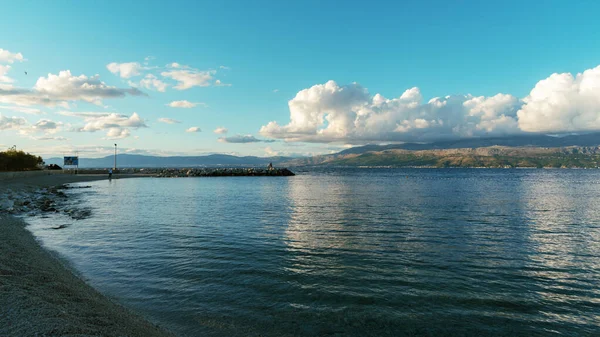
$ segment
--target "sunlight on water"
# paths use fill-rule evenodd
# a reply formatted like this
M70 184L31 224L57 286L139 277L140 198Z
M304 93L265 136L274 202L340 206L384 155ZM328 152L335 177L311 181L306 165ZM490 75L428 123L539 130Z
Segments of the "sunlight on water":
M93 286L181 335L248 335L295 336L334 335L377 336L407 334L454 335L477 334L513 335L596 334L600 312L600 210L596 203L600 196L600 172L576 170L498 170L354 169L304 172L289 178L242 177L234 178L140 179L92 182L93 189L71 190L74 202L94 210L91 218L75 221L64 218L33 219L31 229L47 246L63 254ZM72 225L62 230L48 229L59 220Z

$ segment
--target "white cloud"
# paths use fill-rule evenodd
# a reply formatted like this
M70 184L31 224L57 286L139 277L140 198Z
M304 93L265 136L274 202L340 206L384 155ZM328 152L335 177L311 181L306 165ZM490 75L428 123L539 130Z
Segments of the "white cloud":
M82 112L62 111L55 112L60 115L72 117L87 118L95 118L108 116L112 114L114 114L114 112Z
M20 117L13 116L13 117L4 116L0 113L0 131L3 130L17 130L26 125L27 125L27 121L24 118Z
M474 97L470 95L459 95L432 99L423 104L419 88L407 89L399 98L388 99L379 94L371 96L366 89L356 83L340 87L334 80L301 91L288 103L290 111L290 123L282 126L275 122L271 122L261 128L260 133L267 137L283 139L287 141L363 143L377 141L426 141L465 137L510 134L519 132L516 121L516 115L520 102L513 96L501 94L491 97Z
M77 127L72 131L83 132L107 131L107 139L115 139L129 137L131 128L135 129L147 127L144 120L135 112L130 116L108 112L77 112L61 111L57 113L65 116L82 118L86 124L81 127Z
M12 53L7 50L0 48L0 63L13 63L16 61L23 62L24 58L22 54L20 53Z
M216 134L226 134L228 131L228 129L223 127L217 127L213 132Z
M279 89L275 89L271 92L275 93L279 92Z
M182 100L178 101L173 101L165 105L175 108L192 108L198 106L198 105L206 107L205 106L207 105L205 103L197 102L190 102L186 100Z
M522 130L530 132L553 132L551 133L586 131L595 131L600 130L600 66L587 70L574 76L570 73L554 74L545 79L538 82L528 96L523 99L525 103L518 113L518 124Z
M181 123L180 121L174 119L168 118L159 118L158 121L164 123L168 124L172 124Z
M185 132L192 133L201 132L201 129L198 127L191 127L187 129L186 128Z
M57 122L47 119L42 119L37 122L31 125L24 126L19 129L19 133L23 135L30 135L42 133L42 134L49 135L54 134L62 130L64 124L61 122Z
M169 66L179 70L173 70L162 72L161 75L165 77L170 78L178 82L174 87L175 89L180 90L185 90L197 86L203 87L210 86L210 82L213 78L213 75L217 72L213 70L202 71L184 66L177 63L173 63Z
M40 137L32 137L32 139L39 141L67 141L68 139L68 138L60 136L44 136Z
M0 103L6 103L26 106L31 105L59 106L68 107L68 102L78 101L82 101L98 105L102 105L102 99L125 97L127 94L132 95L146 95L137 89L133 88L124 89L106 85L104 82L100 81L98 75L88 77L84 75L77 76L73 76L69 70L61 71L58 75L50 74L46 77L40 77L37 81L32 90L10 87L6 87L0 88Z
M229 87L233 85L225 83L224 83L217 79L215 82L215 86L224 86Z
M130 117L115 113L106 114L102 113L97 116L88 115L84 117L85 125L79 129L79 131L88 132L93 132L107 129L122 128L137 128L148 127L138 114L134 112Z
M277 156L279 156L280 155L278 151L274 150L269 146L268 146L264 149L266 156L270 157Z
M160 80L155 76L151 74L147 74L145 78L140 81L140 85L145 88L148 89L152 90L156 90L160 92L165 92L167 87L168 87L168 84Z
M61 122L54 121L47 119L42 119L33 124L28 123L27 120L21 117L7 117L0 114L0 131L5 130L9 130L18 131L18 134L28 137L35 140L48 140L51 138L58 139L62 137L50 136L62 130L64 124ZM41 137L35 135L43 135Z
M0 106L0 109L13 111L14 112L18 112L28 114L37 115L44 114L41 110L34 108L25 107L21 106Z
M226 137L222 137L218 138L219 143L220 142L227 143L247 143L266 142L275 142L272 140L266 140L258 139L252 135L235 135L237 136Z
M310 157L322 154L324 154L323 150L316 152L312 151L304 152L294 152L283 150L276 150L269 146L268 146L264 148L265 156L268 157L282 156L289 157ZM340 151L340 149L334 149L336 150L332 150L325 152L328 153L335 153Z
M36 123L34 125L35 128L41 130L54 130L58 128L63 123L59 122L55 122L51 120L45 119L41 119L43 120L40 120Z
M6 75L11 68L11 66L7 65L0 65L0 83L13 83L14 81L13 79L7 76Z
M106 139L122 139L130 136L130 130L125 128L120 128L114 127L116 128L112 128L108 129L107 135Z
M112 73L116 75L120 75L121 78L129 78L140 75L142 70L144 69L142 65L137 62L121 63L116 63L114 62L107 65L106 68Z
M564 133L600 131L600 65L575 75L568 73L556 73L538 82L524 99L501 93L490 97L466 95L456 95L434 98L424 103L418 88L407 89L399 98L388 99L379 94L371 96L366 89L355 83L343 87L332 81L300 91L295 98L289 101L290 119L289 124L281 125L273 121L262 127L259 132L265 136L289 141L358 143L396 141L430 141L470 137L500 136L522 133Z
M221 65L219 68L225 70L230 70L231 68L230 67Z

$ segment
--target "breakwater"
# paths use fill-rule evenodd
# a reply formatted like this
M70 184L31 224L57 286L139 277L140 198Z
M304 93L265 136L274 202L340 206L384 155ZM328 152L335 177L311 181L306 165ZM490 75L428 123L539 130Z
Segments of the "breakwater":
M161 169L156 172L157 177L209 177L232 176L294 176L294 173L286 168L258 169L260 168L192 168L190 169ZM148 174L148 171L144 172Z

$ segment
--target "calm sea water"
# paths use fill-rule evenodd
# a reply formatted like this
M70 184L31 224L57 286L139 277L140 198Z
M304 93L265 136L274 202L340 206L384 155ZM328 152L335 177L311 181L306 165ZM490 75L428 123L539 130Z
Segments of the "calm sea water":
M70 190L79 206L94 209L91 218L76 221L61 217L32 220L32 231L46 246L61 253L95 288L182 336L270 336L527 335L600 335L600 170L353 169L298 172L296 177L244 177L157 179L127 179L86 183L91 189ZM49 229L57 224L71 225L61 230Z

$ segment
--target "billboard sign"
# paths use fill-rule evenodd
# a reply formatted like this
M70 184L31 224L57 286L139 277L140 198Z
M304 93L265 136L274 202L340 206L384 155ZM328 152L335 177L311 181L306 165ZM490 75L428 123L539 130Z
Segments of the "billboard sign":
M64 166L78 166L78 157L76 156L65 156L64 159Z

